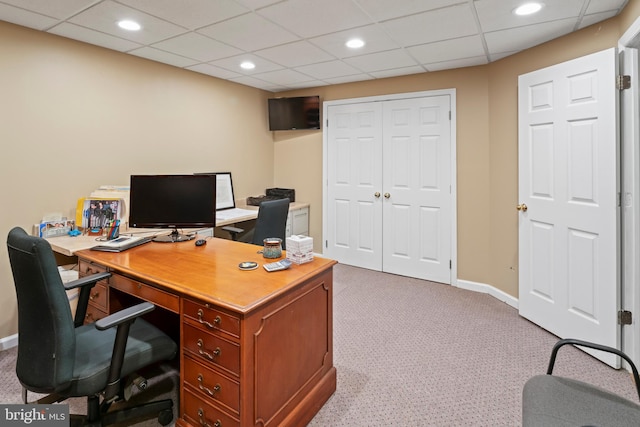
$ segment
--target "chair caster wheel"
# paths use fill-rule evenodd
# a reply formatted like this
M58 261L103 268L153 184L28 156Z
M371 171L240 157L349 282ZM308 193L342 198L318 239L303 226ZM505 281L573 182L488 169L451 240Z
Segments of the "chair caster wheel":
M158 422L163 426L169 425L172 421L173 419L173 410L171 409L167 409L162 411L158 414Z

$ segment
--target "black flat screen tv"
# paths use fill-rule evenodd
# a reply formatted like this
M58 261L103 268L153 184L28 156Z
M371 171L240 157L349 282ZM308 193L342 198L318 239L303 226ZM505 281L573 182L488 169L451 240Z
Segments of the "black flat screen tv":
M268 108L269 130L273 131L282 130L291 130L320 129L320 101L319 96L305 96L303 97L273 98L268 99Z
M129 225L134 228L163 228L174 229L169 235L155 237L153 241L170 242L176 242L194 239L194 235L182 234L177 230L185 228L206 228L215 227L216 197L216 175L130 175L130 186Z

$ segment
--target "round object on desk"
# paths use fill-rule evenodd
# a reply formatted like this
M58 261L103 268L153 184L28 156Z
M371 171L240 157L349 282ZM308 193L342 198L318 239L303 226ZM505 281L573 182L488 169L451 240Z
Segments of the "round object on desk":
M242 270L253 270L257 268L258 267L258 263L254 262L241 262L239 265L239 269Z

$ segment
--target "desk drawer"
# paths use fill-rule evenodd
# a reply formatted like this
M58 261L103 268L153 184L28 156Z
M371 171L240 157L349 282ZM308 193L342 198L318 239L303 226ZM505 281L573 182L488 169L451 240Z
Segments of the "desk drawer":
M104 311L108 313L108 288L100 281L91 289L89 299L90 303Z
M240 355L239 346L218 336L214 335L194 326L185 323L183 326L183 344L184 350L191 353L195 359L216 365L224 369L239 377L240 367Z
M239 414L239 408L240 392L238 383L203 365L195 361L188 357L184 357L184 375L183 380L185 384L191 387L199 393L203 399L210 399L226 407L235 414Z
M184 413L181 417L194 426L206 426L229 427L240 427L240 422L220 409L210 404L204 399L201 398L188 388L185 388L183 393L184 399Z
M80 260L78 269L79 271L79 277L82 277L97 273L101 273L106 271L106 267L83 260Z
M162 307L175 313L179 313L179 297L161 290L137 281L114 273L109 279L109 285L114 288L155 304L160 307Z
M240 322L237 317L215 309L210 304L200 303L184 299L183 305L185 318L191 321L201 329L209 331L219 331L230 335L236 338L240 338Z
M85 316L85 324L94 322L107 316L109 313L105 311L90 303L87 307L87 310Z

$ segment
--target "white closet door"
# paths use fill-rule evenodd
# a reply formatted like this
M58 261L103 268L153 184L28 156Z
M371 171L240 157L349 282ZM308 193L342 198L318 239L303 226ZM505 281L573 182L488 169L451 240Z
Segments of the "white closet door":
M451 280L450 262L451 258L451 156L450 96L443 95L421 98L402 99L384 102L383 119L383 271L450 284Z
M328 256L346 264L377 270L382 268L382 220L381 197L376 197L376 193L380 193L382 186L382 107L380 102L369 102L334 106L328 108L328 126L327 160L328 164L327 201L327 243L325 250Z

